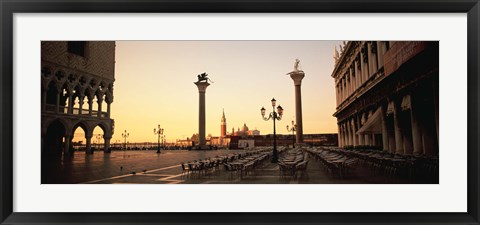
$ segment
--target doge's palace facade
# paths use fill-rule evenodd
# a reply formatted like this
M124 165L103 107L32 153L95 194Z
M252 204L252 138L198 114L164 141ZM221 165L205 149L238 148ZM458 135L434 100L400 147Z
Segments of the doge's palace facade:
M114 121L110 116L113 99L114 72L115 66L115 42L111 41L42 41L41 46L41 126L42 154L46 155L55 154L69 154L72 150L73 133L78 127L82 128L85 134L87 153L93 153L91 146L94 128L98 126L103 130L104 152L110 152L110 140L114 131Z

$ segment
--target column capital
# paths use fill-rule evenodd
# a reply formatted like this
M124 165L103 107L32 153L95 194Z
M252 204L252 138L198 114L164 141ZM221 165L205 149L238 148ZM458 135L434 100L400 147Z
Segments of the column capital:
M197 87L199 92L201 93L205 93L207 88L210 84L207 82L203 82L197 81L199 82L194 82L194 83Z
M295 85L301 85L301 82L305 75L306 74L302 71L295 71L288 73L293 80Z

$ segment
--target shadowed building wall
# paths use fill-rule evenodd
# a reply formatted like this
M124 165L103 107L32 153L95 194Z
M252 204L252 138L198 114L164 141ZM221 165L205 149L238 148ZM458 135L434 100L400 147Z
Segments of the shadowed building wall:
M438 118L439 76L439 42L412 41L350 41L341 46L340 53L335 49L334 56L336 64L331 76L335 79L336 99L336 111L333 115L337 118L338 130L338 142L340 147L365 147L374 146L389 152L399 154L432 157L438 157L438 134L439 122Z

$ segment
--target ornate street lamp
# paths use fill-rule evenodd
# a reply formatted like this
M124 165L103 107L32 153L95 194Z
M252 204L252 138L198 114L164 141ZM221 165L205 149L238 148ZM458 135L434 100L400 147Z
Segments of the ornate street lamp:
M276 99L275 101L274 97L271 101L272 105L272 111L267 118L265 115L265 113L266 109L263 107L261 108L261 112L262 118L266 121L270 120L271 118L273 121L274 143L273 150L273 156L271 162L273 163L277 163L278 161L277 141L276 140L276 128L275 121L277 120L281 120L283 113L283 108L279 105L277 108L277 112L275 112Z
M161 125L158 125L158 130L154 128L154 135L155 133L158 137L157 146L157 153L161 153L160 150L160 138L162 137L164 129L159 126Z
M122 136L124 139L124 147L126 151L127 145L126 139L129 137L129 133L127 133L126 129L123 134L122 132Z
M291 121L292 125L290 128L288 125L286 126L287 130L288 131L290 132L291 130L292 134L293 138L292 137L293 143L292 147L293 146L294 148L295 144L295 132L297 128L297 126L294 122L293 120Z

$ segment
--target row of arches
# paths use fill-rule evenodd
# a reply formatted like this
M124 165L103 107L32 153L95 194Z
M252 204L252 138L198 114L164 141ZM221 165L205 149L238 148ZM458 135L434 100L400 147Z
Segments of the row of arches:
M77 150L81 150L87 153L93 153L95 149L104 151L105 152L110 152L110 142L112 135L113 121L85 121L81 120L75 121L68 121L61 118L57 118L49 121L45 121L42 131L42 155L55 155L70 154ZM96 145L91 145L94 144L96 139Z
M61 69L56 69L54 73L50 72L53 70L48 66L44 66L42 69L42 111L58 113L110 118L110 106L113 101L113 80L103 79L88 75L77 75L73 73L68 73Z
M41 69L42 79L49 81L47 82L42 82L42 84L48 84L52 82L59 88L65 85L71 90L76 89L80 89L89 90L95 92L109 93L113 93L113 80L96 77L86 74L80 75L74 72L63 70L65 69L58 68L52 69L55 67L45 66ZM46 86L42 87L46 89Z

